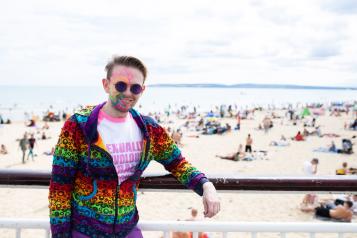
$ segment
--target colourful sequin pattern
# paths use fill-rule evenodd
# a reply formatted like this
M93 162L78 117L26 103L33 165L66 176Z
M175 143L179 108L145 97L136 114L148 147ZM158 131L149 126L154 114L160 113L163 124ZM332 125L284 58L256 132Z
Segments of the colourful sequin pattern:
M159 162L183 184L189 188L193 189L201 195L202 183L207 180L205 176L183 158L180 151L173 141L162 128L152 118L139 115L136 111L131 110L133 117L138 123L142 130L147 130L148 138L144 140L144 150L137 170L134 175L119 186L116 172L110 155L103 146L100 137L88 146L85 128L95 107L87 107L76 113L65 122L57 143L53 159L52 174L49 191L49 198L50 218L52 237L57 238L71 237L71 231L75 230L90 237L102 238L109 237L125 237L136 224L139 218L136 206L136 196L141 174L153 159Z

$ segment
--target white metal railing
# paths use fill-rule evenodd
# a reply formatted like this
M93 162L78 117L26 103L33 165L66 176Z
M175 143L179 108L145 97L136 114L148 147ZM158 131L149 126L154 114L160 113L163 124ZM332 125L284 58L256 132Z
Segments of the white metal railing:
M357 235L357 224L353 223L334 223L330 222L318 223L290 222L222 222L192 221L141 221L138 225L142 231L162 231L164 234L164 238L170 238L170 231L185 232L193 232L193 238L198 238L198 232L220 232L226 238L229 232L243 232L250 233L252 238L256 238L258 233L266 232L275 233L279 233L282 238L286 237L286 233L308 233L311 238L315 237L315 233L337 233L339 238L343 238L345 233L352 233ZM0 229L8 228L12 229L16 229L16 238L21 238L21 229L41 229L46 231L46 238L50 237L49 223L48 219L24 219L4 218L0 218Z

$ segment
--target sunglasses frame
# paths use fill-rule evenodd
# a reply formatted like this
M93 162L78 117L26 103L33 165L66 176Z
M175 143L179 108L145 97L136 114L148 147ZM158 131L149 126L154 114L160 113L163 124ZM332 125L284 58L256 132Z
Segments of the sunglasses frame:
M118 92L122 93L126 91L129 85L130 85L130 92L135 95L138 95L143 92L144 89L142 85L138 84L129 84L123 81L118 81L118 82L114 84L115 88ZM139 88L140 90L141 91L136 91L135 88ZM121 84L122 87L121 88L119 84Z

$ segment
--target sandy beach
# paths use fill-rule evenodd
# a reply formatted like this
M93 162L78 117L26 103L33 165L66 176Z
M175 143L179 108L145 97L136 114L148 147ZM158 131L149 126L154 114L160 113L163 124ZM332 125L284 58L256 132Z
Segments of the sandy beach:
M303 141L289 141L290 146L283 147L269 146L270 141L277 141L283 134L287 139L295 136L298 131L303 131L302 121L294 126L285 116L285 111L275 110L275 114L284 118L273 119L274 126L266 133L262 130L256 129L268 113L267 111L256 111L253 119L241 120L241 129L232 131L221 135L205 135L199 134L198 138L188 136L196 133L183 129L183 133L181 150L186 158L202 171L209 175L214 174L249 176L304 176L303 163L314 158L319 158L318 175L334 175L336 169L341 167L343 162L347 162L349 167L357 168L357 153L349 155L344 154L315 152L312 150L322 147L326 147L333 140L340 149L342 138L352 138L357 132L344 129L344 124L353 120L351 113L347 115L343 112L340 117L330 116L328 112L324 115L317 117L317 123L320 127L322 133L334 133L341 136L337 138L309 136ZM313 214L301 212L299 206L304 194L275 194L243 193L220 193L221 201L221 212L211 220L224 221L288 221L321 222L313 219ZM0 125L0 144L5 144L10 154L0 156L0 169L22 169L51 171L52 156L42 154L56 144L58 135L64 122L51 122L47 124L51 127L44 133L52 138L45 140L37 139L36 155L34 161L29 160L25 164L21 164L21 152L17 139L21 138L24 132L35 133L37 129L24 126L24 122L16 122L9 125ZM147 191L138 195L138 208L142 220L183 220L189 218L191 206L197 208L201 217L203 209L200 197L190 192L152 192ZM25 189L1 188L0 205L1 217L26 218L48 218L47 198L48 192L47 188L39 189ZM267 157L251 161L230 161L217 158L216 155L227 155L236 151L239 144L245 145L247 134L251 134L253 141L253 150L262 150L267 151ZM153 161L145 172L166 172L160 164ZM185 120L172 117L173 123L162 123L166 127L177 128L185 123ZM41 232L23 230L24 237L39 237ZM222 124L229 123L234 129L236 122L235 117L220 119ZM14 237L14 231L4 230L1 237ZM144 237L160 237L159 233L145 232ZM273 234L265 234L258 237L277 237ZM325 198L332 197L328 193L319 196ZM295 235L288 237L307 237L307 235ZM45 124L39 121L37 126L41 128ZM238 237L238 234L230 234L229 237ZM35 134L36 139L42 134ZM356 138L351 141L356 145ZM315 237L331 237L327 235ZM353 222L357 221L354 215ZM213 233L211 237L217 237ZM344 237L356 237L347 235Z

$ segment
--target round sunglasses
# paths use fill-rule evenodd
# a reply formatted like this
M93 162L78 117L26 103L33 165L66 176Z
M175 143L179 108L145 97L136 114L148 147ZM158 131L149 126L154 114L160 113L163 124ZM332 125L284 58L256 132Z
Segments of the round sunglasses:
M116 90L121 93L125 92L127 90L128 86L128 84L126 82L120 81L115 84L115 86ZM130 92L136 95L140 94L143 90L143 87L139 84L134 84L130 85Z

